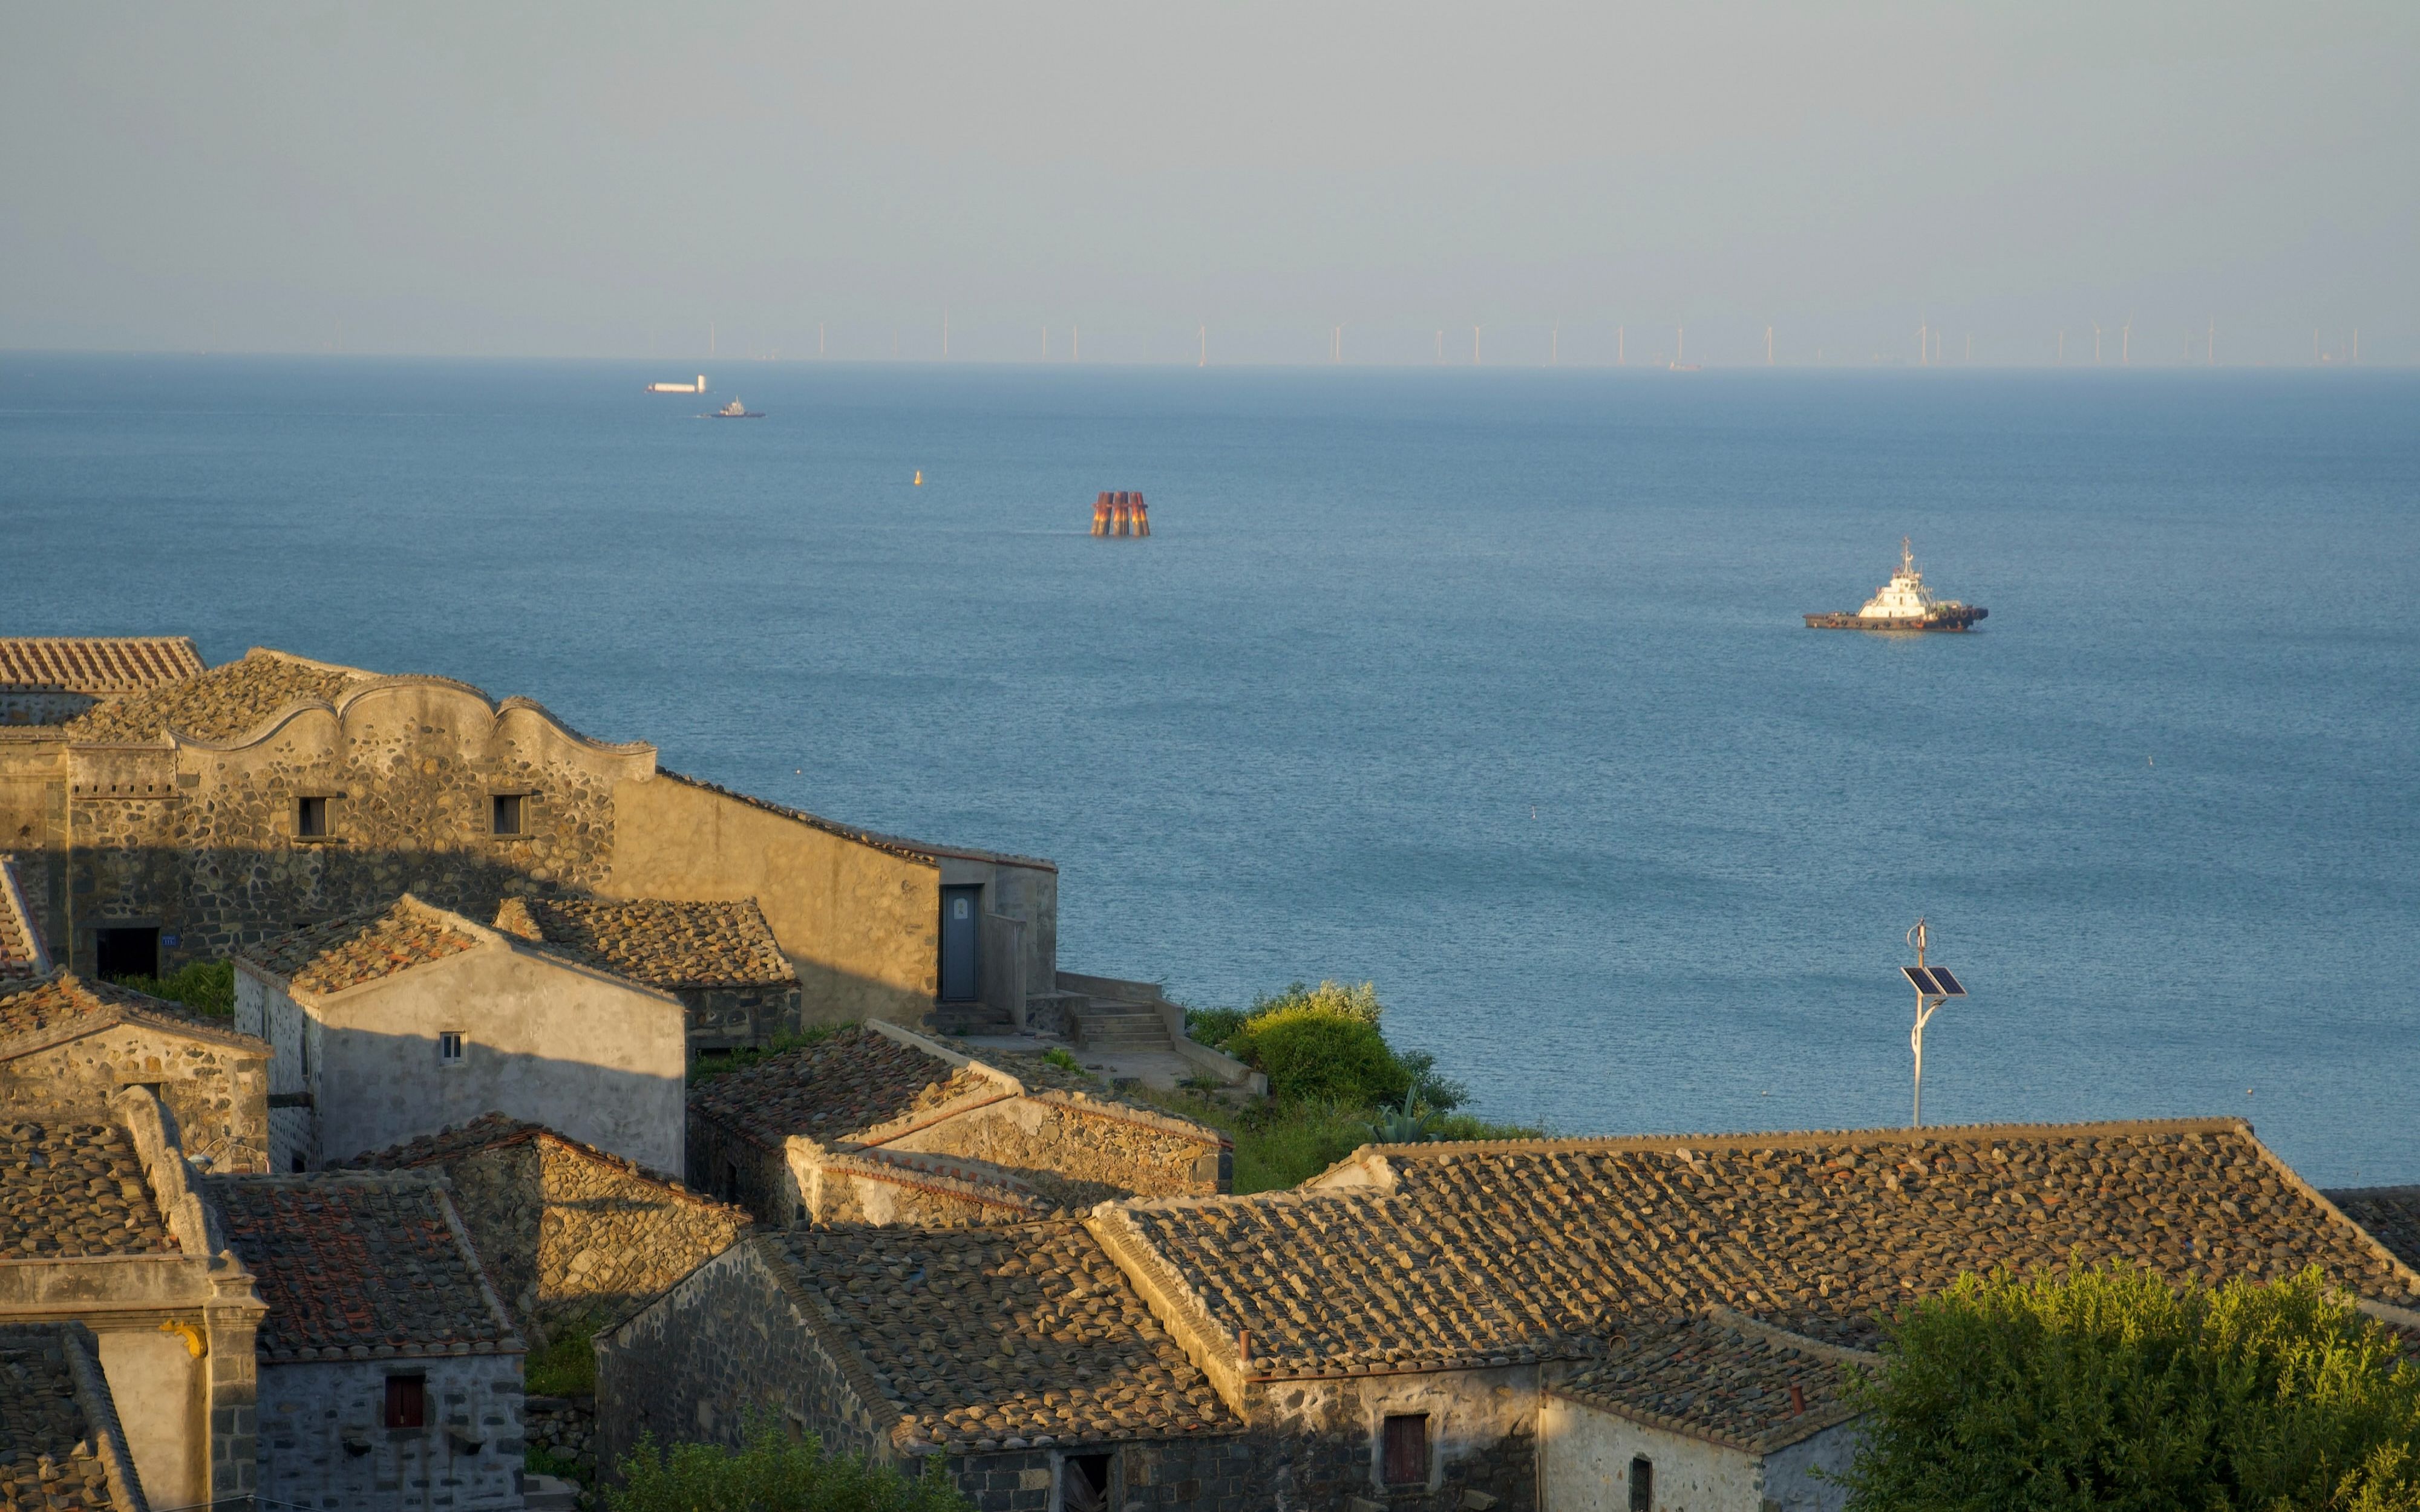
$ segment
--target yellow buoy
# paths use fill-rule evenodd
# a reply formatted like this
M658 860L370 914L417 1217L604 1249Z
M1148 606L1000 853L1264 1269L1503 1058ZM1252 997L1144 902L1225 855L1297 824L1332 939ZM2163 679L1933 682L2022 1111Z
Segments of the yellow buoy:
M922 486L922 473L920 469L915 472L914 479L914 486Z

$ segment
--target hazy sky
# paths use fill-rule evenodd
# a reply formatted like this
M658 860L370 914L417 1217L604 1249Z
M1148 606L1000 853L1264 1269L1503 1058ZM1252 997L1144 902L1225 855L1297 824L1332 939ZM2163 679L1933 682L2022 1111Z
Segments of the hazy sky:
M2308 361L2313 327L2333 350L2358 326L2366 361L2420 361L2420 3L1838 5L45 5L0 0L0 347L662 356L757 355L864 357L936 358L946 309L954 358L1067 356L1078 326L1086 361L1190 361L1205 320L1213 361L1326 361L1337 323L1349 361L1468 361L1476 323L1489 363L1545 362L1559 319L1565 363L1652 358L1685 321L1691 358L1760 362L1768 323L1781 361L1913 356L1919 319L1945 331L1945 360L2047 361L2063 327L2071 363L2132 316L2135 363L2199 362L2205 321L2217 318L2220 360Z

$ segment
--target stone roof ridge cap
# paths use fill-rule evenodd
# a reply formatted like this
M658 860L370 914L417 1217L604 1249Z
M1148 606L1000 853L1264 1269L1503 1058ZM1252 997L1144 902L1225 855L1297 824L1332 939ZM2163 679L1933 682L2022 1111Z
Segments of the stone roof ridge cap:
M274 660L324 671L342 673L366 678L383 675L354 665L339 663L311 657L271 647L256 645L247 649L243 656L220 666L231 666L240 661L253 659Z
M126 1087L109 1100L111 1111L134 1146L165 1227L186 1257L206 1259L228 1248L215 1209L201 1197L197 1178L178 1144L169 1136L160 1100L149 1088L139 1085Z
M868 1019L863 1023L865 1027L892 1041L923 1052L943 1061L954 1069L970 1071L1002 1087L1012 1095L1022 1095L1028 1090L1022 1081L1005 1071L989 1065L908 1027L878 1019Z
M2257 1138L2248 1122L2242 1122L2242 1134L2288 1189L2299 1192L2317 1206L2323 1214L2350 1229L2359 1243L2365 1244L2373 1257L2383 1261L2408 1292L2420 1294L2420 1272L2364 1227L2349 1217L2336 1204L2295 1171L2292 1166Z
M1133 1202L1103 1201L1078 1219L1078 1225L1111 1261L1184 1352L1201 1368L1231 1410L1244 1417L1249 1361L1243 1356L1243 1330L1223 1325L1213 1314L1206 1299L1150 1240L1134 1221Z
M46 977L55 968L38 920L33 916L24 893L15 854L0 854L0 908L4 908L17 933L24 942L32 975L37 978Z
M936 863L942 857L970 859L1056 872L1056 863L1047 858L929 842L892 835L830 819L690 775L659 767L656 774L688 786L715 793L788 817L847 839L927 863Z
M392 907L414 912L427 921L457 930L485 943L506 945L521 943L491 927L422 899L412 892L407 891L398 896Z
M583 1142L543 1124L529 1124L511 1139L501 1139L481 1149L492 1149L523 1139L553 1144L587 1158L612 1166L631 1177L665 1188L668 1195L690 1204L735 1216L751 1225L755 1221L746 1209L716 1199L688 1187L679 1178L652 1168L631 1159Z
M78 1320L57 1325L73 1385L73 1394L88 1426L115 1503L121 1512L148 1512L148 1504L124 1437L123 1427L97 1353L97 1343L87 1327Z
M498 716L510 712L523 712L535 714L575 743L597 751L619 755L654 757L659 749L654 743L643 740L611 743L587 734L572 725L537 700L524 695L513 694L494 702L493 707Z
M873 1368L857 1348L845 1322L804 1273L803 1263L791 1245L797 1238L812 1235L810 1229L758 1230L734 1244L726 1254L746 1247L766 1268L777 1287L798 1310L814 1342L845 1379L879 1432L887 1439L905 1418L904 1410L876 1383Z
M1690 1159L1745 1150L1847 1144L1873 1146L1976 1141L1993 1136L2038 1138L2054 1135L2089 1137L2132 1134L2239 1134L2250 1138L2253 1127L2238 1115L2071 1122L2009 1122L1890 1128L1574 1136L1364 1146L1356 1156L1374 1153L1404 1161L1470 1154L1503 1153L1572 1153L1630 1151L1668 1153Z
M1230 1136L1207 1125L1172 1113L1061 1088L1024 1088L1022 1093L1033 1101L1063 1107L1084 1116L1098 1117L1155 1129L1224 1149L1232 1143ZM989 1069L977 1062L976 1069Z
M2368 1298L2355 1297L2352 1302L2357 1310L2380 1321L2420 1333L2420 1312Z
M1846 1363L1877 1363L1881 1357L1874 1352L1816 1339L1770 1323L1718 1303L1711 1303L1701 1308L1701 1316L1710 1320L1820 1356Z
M2396 1197L2420 1198L2420 1183L2400 1183L2384 1185L2319 1189L2333 1202L2342 1199L2371 1199Z
M499 1331L496 1353L526 1352L527 1348L510 1313L506 1310L487 1272L482 1259L452 1200L450 1180L435 1183L435 1197L439 1209Z

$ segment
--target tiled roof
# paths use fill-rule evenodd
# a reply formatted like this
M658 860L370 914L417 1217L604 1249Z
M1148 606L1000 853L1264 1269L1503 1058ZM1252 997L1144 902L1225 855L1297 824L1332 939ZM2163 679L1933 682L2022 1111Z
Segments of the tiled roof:
M506 899L493 924L498 931L544 944L583 964L666 990L768 985L796 980L796 976L753 899L733 902L621 901L523 899Z
M1718 1303L1822 1340L1856 1345L1872 1338L1875 1312L1940 1288L1966 1271L2136 1259L2169 1275L2275 1277L2312 1263L2354 1293L2410 1307L2420 1279L2321 1205L2238 1120L1386 1147L1369 1150L1301 1190L1246 1197L1143 1199L1118 1205L1095 1220L1213 1337L1249 1330L1254 1371L1295 1374L1586 1353L1585 1337L1621 1331L1630 1317L1673 1316Z
M223 1218L228 1242L254 1274L269 1309L259 1327L258 1350L269 1361L516 1352L524 1347L507 1324L469 1245L451 1222L442 1192L431 1178L346 1173L302 1176L211 1178L206 1185Z
M210 1019L179 1003L152 996L115 983L86 980L71 974L60 974L11 988L0 985L0 1047L23 1036L89 1026L95 1027L132 1020L178 1033L198 1033L210 1039L252 1042L265 1055L269 1047L253 1037L240 1035L223 1021Z
M775 1239L793 1261L800 1287L822 1304L827 1335L861 1364L867 1379L859 1383L902 1415L891 1433L895 1444L953 1443L977 1449L1239 1432L1242 1426L1083 1228L1070 1221L969 1228L831 1228L789 1230Z
M185 637L95 638L57 637L0 638L0 691L59 691L101 696L133 693L195 676L205 670L194 641Z
M473 949L487 941L467 919L425 903L408 894L383 908L361 911L240 949L239 957L310 993L332 994Z
M0 855L0 981L47 973L51 964L13 856Z
M1879 1364L1875 1356L1834 1348L1764 1325L1722 1308L1702 1313L1648 1321L1617 1338L1606 1358L1586 1364L1551 1386L1558 1394L1620 1414L1761 1456L1854 1416L1841 1396L1851 1368Z
M491 1112L469 1122L350 1159L345 1165L354 1168L397 1170L441 1165L499 1148L541 1139L634 1178L661 1185L700 1205L721 1209L727 1206L686 1188L677 1179L571 1137L539 1123L516 1119L500 1112Z
M121 1448L114 1423L97 1422L78 1391L78 1355L82 1357L87 1391L103 1381L80 1328L73 1324L0 1324L0 1512L81 1512L138 1506L113 1483L111 1459Z
M773 1148L794 1134L829 1142L969 1094L997 1088L1000 1084L866 1028L848 1028L816 1043L777 1055L745 1070L718 1076L690 1089L690 1107L761 1145Z
M2322 1194L2349 1217L2397 1255L2405 1263L2420 1269L2420 1185L2330 1191Z
M175 1253L179 1247L164 1224L137 1151L125 1130L116 1124L28 1120L0 1124L0 1259L43 1259Z
M72 739L93 743L153 742L170 732L208 741L225 742L249 733L281 708L302 698L333 701L350 685L369 679L367 674L256 649L242 658L157 687L105 703L70 721L64 728Z

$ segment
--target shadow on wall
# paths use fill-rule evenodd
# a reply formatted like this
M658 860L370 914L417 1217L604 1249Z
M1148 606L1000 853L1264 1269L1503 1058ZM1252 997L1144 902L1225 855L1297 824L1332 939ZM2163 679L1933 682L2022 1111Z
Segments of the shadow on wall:
M426 1035L322 1026L309 1080L313 1100L301 1135L273 1119L272 1167L286 1171L298 1152L318 1165L334 1165L496 1112L540 1124L657 1171L677 1173L684 1167L686 1054L677 1033L651 1048L650 1064L613 1064L623 1050L597 1035L551 1055L503 1047L484 1038L478 1003L464 1003L461 1023ZM443 1039L445 1032L459 1033L458 1047ZM310 1148L292 1148L298 1136Z
M404 892L486 924L507 896L622 899L655 896L699 902L711 890L686 884L659 891L565 887L542 869L521 871L508 856L470 848L426 850L349 845L340 841L256 849L79 848L71 856L29 846L20 852L21 869L49 941L64 967L86 975L168 975L188 963L216 959L303 925L389 904ZM760 903L800 982L802 1022L811 1025L878 1019L921 1025L935 1004L930 990L905 988L849 963L869 950L868 937L878 919L845 918L813 932L797 910ZM937 967L930 923L922 933L906 930L895 944L894 980L912 954L927 980Z

